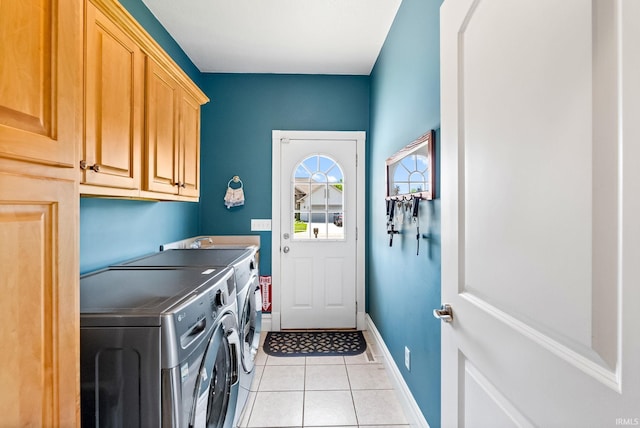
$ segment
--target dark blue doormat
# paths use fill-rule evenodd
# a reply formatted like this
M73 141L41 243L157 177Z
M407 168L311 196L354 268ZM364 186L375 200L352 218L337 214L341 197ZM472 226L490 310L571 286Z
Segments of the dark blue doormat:
M277 331L275 332L268 332L263 347L265 353L272 356L286 357L309 356L349 356L361 354L366 350L366 342L361 331L337 331L287 332Z

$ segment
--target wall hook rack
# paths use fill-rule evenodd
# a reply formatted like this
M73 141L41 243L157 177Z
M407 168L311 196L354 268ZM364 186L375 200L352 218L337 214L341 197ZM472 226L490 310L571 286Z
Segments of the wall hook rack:
M431 199L426 196L426 192L420 192L409 195L399 195L389 196L385 197L386 200L399 201L410 201L415 199L424 200L429 200ZM423 193L425 194L423 197Z

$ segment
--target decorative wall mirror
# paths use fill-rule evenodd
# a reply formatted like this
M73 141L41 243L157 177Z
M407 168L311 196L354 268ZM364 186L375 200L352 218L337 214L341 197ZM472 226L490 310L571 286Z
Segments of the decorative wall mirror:
M434 142L435 138L435 133L432 129L387 159L386 163L387 199L399 199L415 197L430 200L435 198Z

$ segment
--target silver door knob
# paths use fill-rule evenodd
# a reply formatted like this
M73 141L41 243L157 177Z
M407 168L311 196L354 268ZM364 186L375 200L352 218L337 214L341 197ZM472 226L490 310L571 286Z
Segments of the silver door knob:
M288 253L290 250L289 246L285 246L284 248L283 246L283 251L284 253Z
M439 319L444 322L449 323L453 322L453 312L452 307L448 304L443 304L440 309L434 309L433 313L434 317Z

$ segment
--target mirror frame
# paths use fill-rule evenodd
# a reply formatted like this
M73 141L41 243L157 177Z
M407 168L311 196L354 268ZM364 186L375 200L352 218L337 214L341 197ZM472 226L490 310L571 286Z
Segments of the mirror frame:
M386 181L386 199L402 199L419 198L429 200L435 199L435 150L434 146L435 140L435 130L430 130L390 157L386 161L385 175ZM392 194L393 183L390 174L390 170L392 166L400 162L407 157L426 148L427 160L429 190L396 195Z

